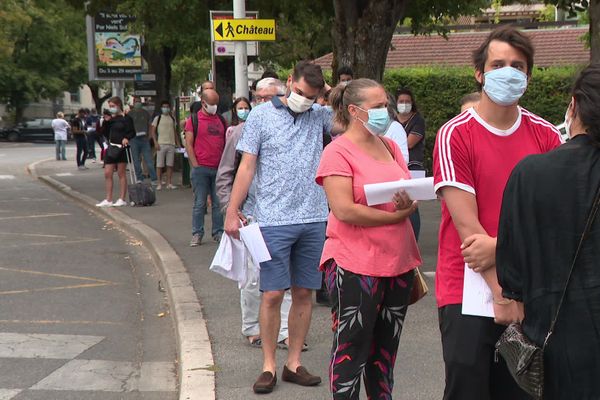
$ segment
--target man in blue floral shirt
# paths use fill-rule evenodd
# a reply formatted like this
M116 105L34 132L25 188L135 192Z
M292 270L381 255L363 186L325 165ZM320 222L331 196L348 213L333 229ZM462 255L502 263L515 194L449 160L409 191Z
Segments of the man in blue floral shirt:
M301 364L300 355L310 324L312 308L312 291L321 287L321 276L318 266L325 238L325 227L328 211L325 193L314 181L323 147L323 131L330 132L332 111L313 103L325 86L321 67L307 62L299 62L287 82L287 95L253 109L246 122L237 149L243 155L235 180L226 216L225 231L236 238L239 233L240 207L245 199L251 182L256 173L256 204L255 213L272 260L260 264L260 289L263 293L259 320L264 360L262 372L253 387L255 393L270 393L276 383L276 349L280 318L280 308L285 290L291 287L292 301L288 322L289 330L289 347L287 361L283 369L282 380L305 386L315 386L321 382L321 378L311 374Z

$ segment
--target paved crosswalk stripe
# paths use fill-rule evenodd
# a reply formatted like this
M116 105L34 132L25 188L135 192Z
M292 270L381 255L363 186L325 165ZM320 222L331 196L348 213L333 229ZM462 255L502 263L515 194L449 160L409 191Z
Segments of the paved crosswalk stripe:
M0 180L10 180L15 179L15 176L13 175L0 175Z
M11 399L21 392L21 390L17 389L0 389L0 400L9 400Z
M139 391L144 392L171 392L176 390L176 386L173 363L165 362L159 362L143 363L140 370L134 363L99 360L72 360L33 386L30 390L90 391L123 392Z
M45 334L2 333L0 333L0 358L38 358L61 359L72 359L104 339L103 337L97 336Z
M70 176L74 175L73 174L69 172L67 173L57 173L56 176L61 177Z

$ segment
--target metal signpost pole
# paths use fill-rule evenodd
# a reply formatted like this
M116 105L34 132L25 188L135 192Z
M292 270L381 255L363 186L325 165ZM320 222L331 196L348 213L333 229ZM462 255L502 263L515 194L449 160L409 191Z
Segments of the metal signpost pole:
M248 98L248 76L247 53L247 41L235 41L235 97L244 97ZM245 0L233 0L233 9L234 19L242 19L246 18L246 11Z

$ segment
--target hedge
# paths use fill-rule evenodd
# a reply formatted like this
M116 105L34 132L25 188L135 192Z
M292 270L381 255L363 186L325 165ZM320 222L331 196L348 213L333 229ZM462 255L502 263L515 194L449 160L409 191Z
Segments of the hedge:
M477 90L476 82L474 78L474 71L472 67L421 67L387 70L384 75L384 87L393 94L400 87L407 87L412 90L419 110L426 122L426 165L431 172L431 158L437 129L460 112L460 100L464 95ZM553 67L544 69L534 69L528 88L520 103L525 108L554 124L563 123L564 116L570 97L570 89L577 73L577 67Z
M407 87L412 90L419 110L426 122L426 143L425 156L427 169L431 171L431 157L437 131L444 123L458 114L460 110L460 100L464 95L478 90L473 67L457 67L432 66L385 70L383 84L390 93L395 93L399 87ZM559 124L563 122L565 113L570 97L570 90L579 69L575 66L563 67L535 68L526 92L520 102L523 107L554 124ZM285 80L292 70L279 70L279 75ZM325 69L324 74L327 81L331 82L331 71Z

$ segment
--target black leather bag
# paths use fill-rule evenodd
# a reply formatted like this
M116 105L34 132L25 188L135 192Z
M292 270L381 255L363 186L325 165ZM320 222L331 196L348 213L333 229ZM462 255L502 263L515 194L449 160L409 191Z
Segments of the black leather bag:
M542 347L536 346L524 333L520 323L512 323L502 334L495 346L496 350L504 359L511 374L519 386L536 400L543 399L544 377L544 351L553 332L567 291L576 262L583 244L591 229L600 205L600 188L598 188L584 231L581 236L562 294L558 307L547 334Z
M116 145L109 143L107 149L106 148L105 158L109 161L115 162L121 159L124 151L125 151L124 147Z

